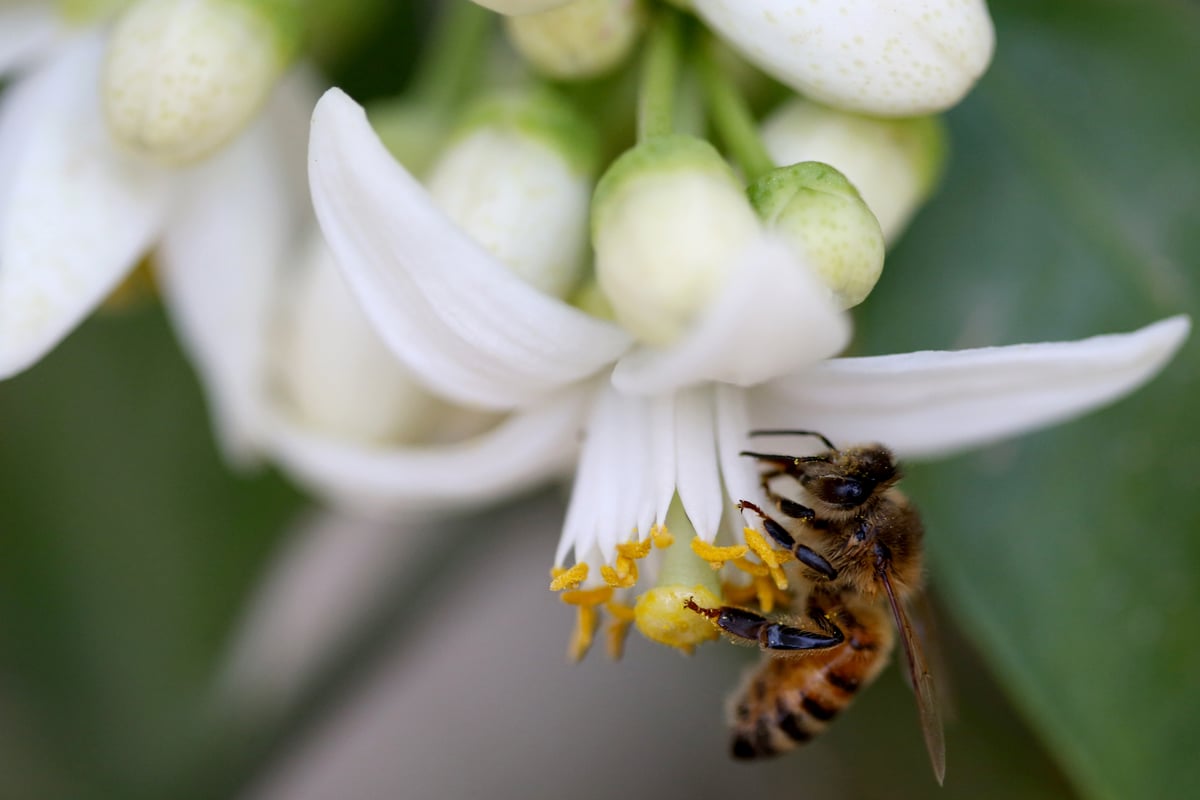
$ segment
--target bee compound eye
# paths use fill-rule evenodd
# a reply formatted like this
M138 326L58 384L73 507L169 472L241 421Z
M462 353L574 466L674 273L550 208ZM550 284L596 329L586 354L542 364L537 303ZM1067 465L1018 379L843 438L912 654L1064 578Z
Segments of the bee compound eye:
M866 500L870 494L870 488L861 481L853 478L836 477L823 479L817 490L818 496L823 500L834 505L851 507L860 504Z

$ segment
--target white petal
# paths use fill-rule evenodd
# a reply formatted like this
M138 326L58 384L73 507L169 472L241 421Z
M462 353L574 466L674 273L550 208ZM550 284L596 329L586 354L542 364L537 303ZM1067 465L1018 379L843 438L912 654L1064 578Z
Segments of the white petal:
M931 351L889 356L832 360L806 372L771 383L755 393L753 414L756 427L802 427L821 431L839 445L878 440L908 457L928 456L966 448L1061 421L1117 399L1145 383L1164 366L1186 338L1191 324L1187 317L1177 315L1128 334L1103 335L1073 342L1043 343L947 352Z
M194 362L208 396L218 437L228 458L243 465L251 458L259 435L262 396L265 392L264 355L274 295L296 226L284 168L269 127L262 121L233 144L198 168L180 176L180 199L168 219L157 262L163 296L183 346Z
M43 0L39 2L11 2L0 8L0 75L22 66L36 56L46 52L61 32L58 16L54 8Z
M561 473L574 457L584 398L583 390L574 390L546 400L543 404L514 414L484 434L453 444L417 446L369 446L312 432L279 415L269 419L269 452L298 482L338 506L365 514L387 514L412 508L455 507L488 502L529 487Z
M310 148L310 176L314 206L327 240L369 318L393 351L438 392L461 401L496 408L516 406L594 373L626 349L629 339L624 333L530 287L465 236L432 203L427 193L388 153L370 127L361 107L337 89L327 92L314 111Z
M714 393L712 387L699 387L678 392L675 401L677 488L681 503L698 536L711 543L718 533L724 503L719 471L715 425Z
M654 406L651 402L623 395L605 384L596 391L585 430L582 452L562 535L556 555L556 564L562 565L567 554L572 551L578 561L595 546L605 563L611 563L616 556L615 545L635 538L643 519L650 519L654 501L653 460L650 448L651 426L654 419Z
M727 498L734 503L743 500L749 500L767 508L758 475L758 468L753 460L740 455L743 450L752 449L746 436L750 430L747 391L738 387L719 385L716 389L716 434L720 467ZM741 526L737 525L737 541L741 541Z
M756 65L808 97L845 109L890 116L910 116L945 110L958 102L986 69L994 48L994 31L984 0L760 0L750 3L740 0L693 0L694 7L710 26Z
M94 82L101 55L100 42L90 37L64 49L57 59L6 92L0 112L0 377L6 377L31 365L70 332L118 283L145 251L159 229L166 202L166 175L159 169L132 161L112 148L100 111Z
M652 523L659 526L663 525L676 491L676 483L675 398L669 394L654 398L653 403L650 439L649 444L652 458L651 467L653 478L653 504L654 512ZM643 534L648 533L643 520L640 529Z
M832 303L829 292L780 240L764 235L747 248L725 289L691 331L671 347L660 349L640 347L621 358L613 372L613 385L626 392L656 394L710 380L748 386L799 370L841 351L850 339L850 319Z

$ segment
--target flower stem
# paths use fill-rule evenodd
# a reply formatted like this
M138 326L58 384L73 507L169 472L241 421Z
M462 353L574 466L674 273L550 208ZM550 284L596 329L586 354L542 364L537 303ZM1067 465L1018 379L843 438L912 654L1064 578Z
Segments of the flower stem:
M478 85L478 75L486 49L485 40L491 28L494 15L474 3L466 2L437 4L440 9L432 35L426 46L412 83L412 98L440 109L452 108L463 97L471 86Z
M674 103L681 51L680 19L678 12L662 8L652 28L644 48L637 114L637 137L639 143L655 136L670 134L673 130Z
M697 56L697 66L707 99L711 119L731 155L743 172L747 182L752 182L776 167L759 135L758 125L749 107L719 62L720 46L715 37L706 33Z

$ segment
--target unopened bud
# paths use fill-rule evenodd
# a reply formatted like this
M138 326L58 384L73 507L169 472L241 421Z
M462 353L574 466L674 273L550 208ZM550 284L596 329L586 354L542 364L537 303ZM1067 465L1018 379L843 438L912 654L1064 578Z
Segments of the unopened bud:
M844 0L840 2L814 2L810 0L775 0L757 4L742 0L692 0L696 11L714 31L732 43L747 59L806 96L840 108L888 116L911 116L944 110L958 103L983 73L991 59L994 47L994 29L984 0L929 3L882 3L877 0Z
M628 56L643 26L644 17L639 0L576 0L567 4L543 12L505 18L505 29L515 49L537 70L553 78L567 80L594 77L614 68Z
M945 134L941 121L934 117L891 119L869 117L838 110L797 97L772 113L763 123L762 134L765 145L776 163L789 164L805 161L820 161L834 166L854 184L878 220L888 243L896 241L915 212L931 193L941 174L946 152Z
M590 129L556 95L520 93L490 98L474 110L457 139L448 148L431 169L427 185L435 203L478 243L530 284L555 297L564 297L577 285L583 269L587 235L588 203L596 144Z
M662 346L676 340L712 300L729 277L739 254L762 229L736 175L710 144L681 134L651 138L619 156L598 184L593 203L592 226L597 278L623 327L644 342Z
M261 107L297 48L300 26L292 3L266 0L139 0L118 20L112 35L102 79L105 110L112 136L127 147L161 161L179 166L204 158L237 135Z
M311 242L284 294L274 361L281 398L297 421L308 428L351 440L377 444L412 440L424 433L440 402L424 390L379 339L345 284L324 243L319 238Z
M770 171L748 188L750 200L770 230L783 236L803 257L844 308L852 307L866 298L881 274L884 258L884 240L879 224L853 185L837 169L819 162L805 162Z

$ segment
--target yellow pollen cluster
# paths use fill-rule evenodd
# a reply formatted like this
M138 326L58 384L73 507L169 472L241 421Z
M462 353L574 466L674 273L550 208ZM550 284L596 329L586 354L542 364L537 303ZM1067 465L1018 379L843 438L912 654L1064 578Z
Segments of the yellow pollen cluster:
M710 564L714 570L719 569L727 562L743 558L748 552L748 547L744 545L717 546L694 537L691 542L692 550L702 559Z
M638 579L638 571L636 561L646 557L649 553L653 543L652 539L648 538L641 542L630 542L616 545L617 557L613 566L606 565L601 567L601 575L607 584L615 588L629 588L635 585Z
M560 598L563 602L577 607L577 621L568 646L568 657L573 661L580 661L590 649L600 622L600 605L613 617L606 630L607 653L615 660L622 657L629 628L636 618L634 607L614 599L614 590L631 588L636 584L639 576L636 562L648 555L653 547L664 548L673 543L673 537L665 526L655 525L649 532L649 537L640 542L632 541L616 545L617 557L614 564L601 566L601 575L607 585L589 589L578 589L588 577L589 567L586 562L579 562L569 568L552 567L550 587L551 591L561 592Z

